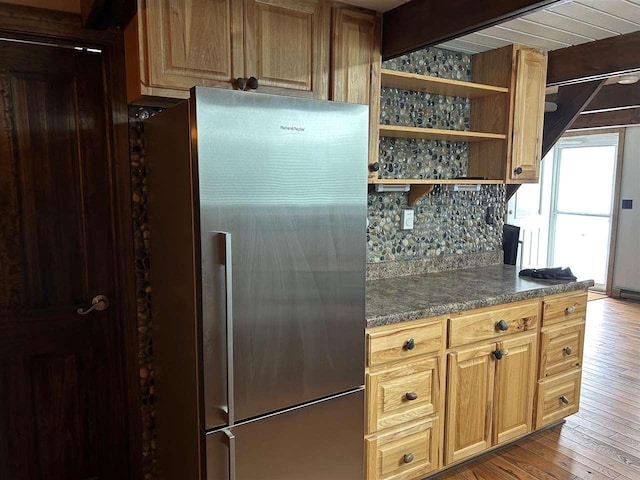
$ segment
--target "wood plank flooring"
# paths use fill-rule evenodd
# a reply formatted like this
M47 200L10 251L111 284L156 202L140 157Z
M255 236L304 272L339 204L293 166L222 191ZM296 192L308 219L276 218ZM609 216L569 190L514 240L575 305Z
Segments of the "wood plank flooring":
M514 445L433 478L439 480L640 480L640 303L606 298L588 302L580 411L567 419L565 424L537 434Z

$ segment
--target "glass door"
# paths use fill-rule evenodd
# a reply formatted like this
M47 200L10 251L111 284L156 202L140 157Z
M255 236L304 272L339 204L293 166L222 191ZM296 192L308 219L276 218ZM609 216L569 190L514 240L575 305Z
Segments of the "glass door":
M570 267L578 278L594 278L596 290L605 290L607 272L617 151L618 136L616 134L569 138L558 143L554 164L548 256L548 265Z

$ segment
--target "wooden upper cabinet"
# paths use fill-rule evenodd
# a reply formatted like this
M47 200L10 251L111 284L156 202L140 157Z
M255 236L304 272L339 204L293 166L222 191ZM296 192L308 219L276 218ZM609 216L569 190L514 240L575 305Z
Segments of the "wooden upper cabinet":
M246 77L256 77L259 82L259 91L267 93L285 93L289 95L326 99L328 95L328 77L330 12L328 4L324 1L296 0L245 0L245 33Z
M197 85L231 88L236 87L236 78L258 78L258 91L323 99L328 98L330 12L327 0L193 0L186 2L175 0L140 0L137 14L125 31L128 100L132 102L151 97L188 98L190 87Z
M473 99L471 106L471 121L475 124L482 124L487 131L508 131L506 141L491 141L470 143L468 175L500 179L508 183L518 183L537 182L539 177L544 111L547 62L546 52L518 45L510 45L505 47L475 54L472 61L473 81L509 89L509 95Z
M538 50L522 47L515 48L516 68L514 110L513 123L511 164L508 173L507 182L514 183L537 182L539 177L542 143L547 65L547 53Z
M190 88L195 85L231 87L235 78L243 75L243 3L235 0L194 0L187 2L176 0L140 0L137 14L125 31L128 101L134 101L144 96L188 98Z
M331 38L331 78L330 99L335 101L351 103L368 104L370 109L369 152L369 165L377 161L378 149L378 127L380 112L381 26L381 16L375 12L346 6L337 6L333 8Z
M221 82L228 83L234 78L234 73L240 73L242 66L242 48L237 39L242 33L242 3L231 0L192 0L188 2L177 0L146 1L146 23L149 58L149 80L151 86L171 86L189 88L193 85L193 80L198 79L206 85L216 85Z
M332 29L331 72L331 99L337 101L351 103L369 104L371 97L379 97L379 82L376 86L376 90L372 90L372 85L380 74L380 22L378 16L373 12L358 10L342 7L336 7L333 12Z

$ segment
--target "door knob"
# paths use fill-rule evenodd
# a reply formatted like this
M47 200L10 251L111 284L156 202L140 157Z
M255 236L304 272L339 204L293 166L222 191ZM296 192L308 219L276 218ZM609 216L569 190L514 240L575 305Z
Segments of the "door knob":
M403 349L408 350L413 350L415 347L415 340L412 338L408 339L403 346Z
M576 307L572 305L572 306L567 307L565 310L565 314L569 315L575 313L576 309Z
M414 460L414 456L413 453L408 453L404 455L403 456L403 462L406 463L410 463Z
M518 167L514 169L514 174L519 175L523 173L523 171L522 167L518 166Z
M572 353L572 348L568 346L563 349L563 353L567 356L571 355Z
M93 311L104 311L109 307L110 303L108 297L104 295L96 295L92 300L91 306L85 310L81 306L77 310L78 315L85 315Z
M411 401L416 400L418 397L417 393L413 392L407 392L405 395L406 400Z

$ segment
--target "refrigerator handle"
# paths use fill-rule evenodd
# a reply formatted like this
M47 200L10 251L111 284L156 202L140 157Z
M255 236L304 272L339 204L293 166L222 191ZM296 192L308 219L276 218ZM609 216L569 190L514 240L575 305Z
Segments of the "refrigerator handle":
M225 429L223 431L227 437L229 449L229 480L236 480L236 476L235 441L235 437L231 431Z
M227 372L227 388L228 424L233 425L235 421L233 367L234 362L233 347L233 305L232 282L232 243L231 234L227 232L220 232L224 237L225 286L226 308L226 330Z

